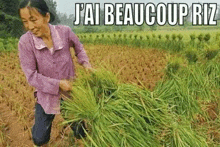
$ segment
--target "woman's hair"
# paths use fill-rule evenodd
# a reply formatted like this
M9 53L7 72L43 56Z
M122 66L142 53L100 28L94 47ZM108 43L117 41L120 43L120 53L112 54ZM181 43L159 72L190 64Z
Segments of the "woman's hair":
M22 8L29 7L36 8L41 15L46 16L46 13L50 13L50 22L52 22L56 19L55 18L54 14L50 12L46 2L44 1L46 0L22 0L19 5L18 12L20 16L20 9Z

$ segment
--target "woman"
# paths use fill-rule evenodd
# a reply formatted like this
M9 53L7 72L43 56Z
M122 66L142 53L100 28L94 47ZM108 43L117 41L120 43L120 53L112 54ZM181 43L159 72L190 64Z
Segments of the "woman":
M44 0L22 0L19 6L19 14L22 21L27 32L20 38L18 47L19 49L19 53L20 63L23 71L30 85L35 87L37 92L36 94L37 100L35 108L35 123L32 129L32 136L34 144L38 146L46 145L50 139L51 125L55 114L60 114L60 106L61 94L68 93L71 89L71 85L70 81L75 78L74 66L72 61L71 54L69 48L74 47L76 56L78 57L78 62L88 70L92 70L89 60L83 47L76 35L71 31L70 27L59 25L55 26L50 24L54 19L54 16L49 12L47 4ZM74 132L78 132L77 138L85 137L85 132L82 131L82 126L86 127L82 122L80 130L76 131L78 125L80 124L75 122L72 128Z

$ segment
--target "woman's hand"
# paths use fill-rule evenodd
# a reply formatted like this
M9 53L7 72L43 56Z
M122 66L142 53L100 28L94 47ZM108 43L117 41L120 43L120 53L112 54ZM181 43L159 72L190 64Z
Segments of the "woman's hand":
M86 63L83 64L84 67L87 72L94 72L94 69L92 68L90 64Z
M73 90L72 89L72 87L69 81L64 79L65 80L60 80L60 82L59 86L61 90L65 91L65 92Z

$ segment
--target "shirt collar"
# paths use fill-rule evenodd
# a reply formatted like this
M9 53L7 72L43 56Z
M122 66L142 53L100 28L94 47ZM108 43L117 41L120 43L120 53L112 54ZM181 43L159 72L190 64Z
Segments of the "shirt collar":
M59 50L63 48L63 43L62 39L61 39L59 34L54 25L48 24L50 29L51 35L53 42L53 46L54 50ZM34 41L35 47L35 48L40 50L47 47L43 40L41 39L43 38L37 37L32 33L31 34L32 36Z

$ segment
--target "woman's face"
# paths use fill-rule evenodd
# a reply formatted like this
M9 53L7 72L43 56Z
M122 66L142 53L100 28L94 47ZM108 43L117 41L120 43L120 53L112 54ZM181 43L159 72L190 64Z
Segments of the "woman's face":
M28 7L20 9L20 16L25 28L33 33L36 37L40 37L44 36L44 33L47 32L49 20L50 20L50 16L48 12L46 16L41 15L37 10L38 9L32 8L26 8Z

